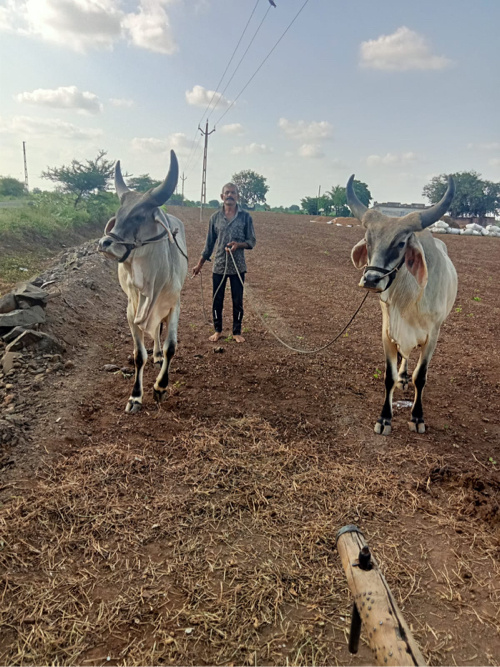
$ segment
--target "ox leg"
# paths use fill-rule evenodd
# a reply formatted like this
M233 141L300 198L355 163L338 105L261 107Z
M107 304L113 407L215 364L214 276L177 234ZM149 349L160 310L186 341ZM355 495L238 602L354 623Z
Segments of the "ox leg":
M398 360L401 356L401 361L398 373L398 378L397 387L400 389L405 390L408 388L410 380L410 376L408 373L408 359L403 358L398 352Z
M158 327L154 339L153 360L155 364L163 364L163 352L161 346L161 336L163 328L163 322L161 322Z
M383 345L386 358L385 379L385 399L381 414L374 428L375 433L385 435L390 434L392 429L392 398L397 378L397 345L390 340L388 336L384 332L383 337Z
M422 397L423 391L426 381L428 367L436 346L439 331L429 337L426 343L422 348L418 363L412 377L415 388L415 393L410 422L408 422L409 428L411 432L425 433L425 425L423 412Z
M171 361L175 353L177 345L177 333L180 311L180 300L171 311L165 321L167 326L167 335L164 342L163 349L163 363L153 388L153 395L156 402L161 404L167 390L169 381L169 370Z
M134 343L135 380L131 395L127 403L125 410L126 413L135 413L141 410L143 397L143 372L147 359L147 351L144 345L144 334L134 322L135 316L135 310L130 302L127 311L127 316Z

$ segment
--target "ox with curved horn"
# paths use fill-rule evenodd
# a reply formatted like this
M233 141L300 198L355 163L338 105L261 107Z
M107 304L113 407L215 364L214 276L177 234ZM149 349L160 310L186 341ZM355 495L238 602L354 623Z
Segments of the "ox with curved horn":
M375 426L375 433L388 435L392 427L392 397L396 385L405 390L409 384L408 359L413 348L420 347L422 352L412 377L415 389L414 400L409 424L410 430L420 433L425 432L422 402L422 395L426 380L428 366L436 346L441 326L452 308L457 292L457 275L443 242L433 237L427 227L435 222L448 210L454 194L454 180L448 176L448 187L444 196L437 204L422 212L414 211L400 218L387 216L375 209L368 209L358 200L353 188L354 175L350 177L346 190L348 204L353 214L361 221L366 232L365 237L354 246L351 253L352 261L357 268L364 269L359 285L379 294L383 317L382 334L386 362L385 375L385 399L381 414ZM398 354L402 360L398 371Z
M104 235L99 242L99 251L118 261L118 274L121 287L128 297L127 316L134 343L135 381L126 409L126 413L134 413L141 409L143 398L143 370L148 357L144 341L144 333L148 334L154 341L154 362L162 364L153 389L154 399L159 403L167 393L171 360L175 353L177 342L177 332L180 308L180 294L187 272L187 253L184 226L180 220L164 212L161 207L175 191L179 172L176 154L172 151L169 171L163 183L145 193L134 191L128 188L123 179L119 160L115 166L115 187L120 200L120 206L115 216L108 221ZM161 329L164 324L167 332L162 351L160 339Z

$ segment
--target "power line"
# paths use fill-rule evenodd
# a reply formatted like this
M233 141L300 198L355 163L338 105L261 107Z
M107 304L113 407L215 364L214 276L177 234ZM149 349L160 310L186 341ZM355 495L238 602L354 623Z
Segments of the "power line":
M264 16L251 39L251 40L247 47L234 71L222 92L216 102L215 106L211 110L208 116L209 119L211 115L214 112L223 96L229 85L233 79L240 66L248 51L252 45L257 35L271 8L270 4Z
M236 46L229 60L209 103L203 113L198 123L198 125L201 123L205 115L212 103L214 98L217 93L220 86L229 68L239 46L245 34L249 24L251 20L260 1L261 0L256 0L254 7L241 34ZM186 169L187 169L193 153L195 149L195 139L198 135L198 130L196 130L192 140L192 144L190 152L186 164Z
M220 123L220 122L232 107L241 95L245 90L276 48L293 24L310 0L306 0L290 23L278 40L254 73L245 85L237 96L215 124L215 126Z

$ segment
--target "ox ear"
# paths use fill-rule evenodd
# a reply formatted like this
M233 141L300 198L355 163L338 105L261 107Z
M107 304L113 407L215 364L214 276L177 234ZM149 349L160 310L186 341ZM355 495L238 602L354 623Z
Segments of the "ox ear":
M356 244L353 248L351 252L351 258L353 263L356 268L360 269L368 264L368 257L366 239L363 239Z
M107 223L104 231L105 235L109 234L109 233L114 227L116 223L116 218L114 215Z
M407 269L415 278L418 284L422 289L426 286L428 278L428 273L426 261L422 246L416 238L412 236L408 243L405 255L405 264Z

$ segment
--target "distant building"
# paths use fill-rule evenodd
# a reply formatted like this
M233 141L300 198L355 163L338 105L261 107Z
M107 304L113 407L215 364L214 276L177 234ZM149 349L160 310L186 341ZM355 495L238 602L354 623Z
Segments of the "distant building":
M424 204L413 203L411 204L405 204L398 202L387 202L383 203L375 202L373 208L390 217L402 217L410 213L422 211L428 207Z

